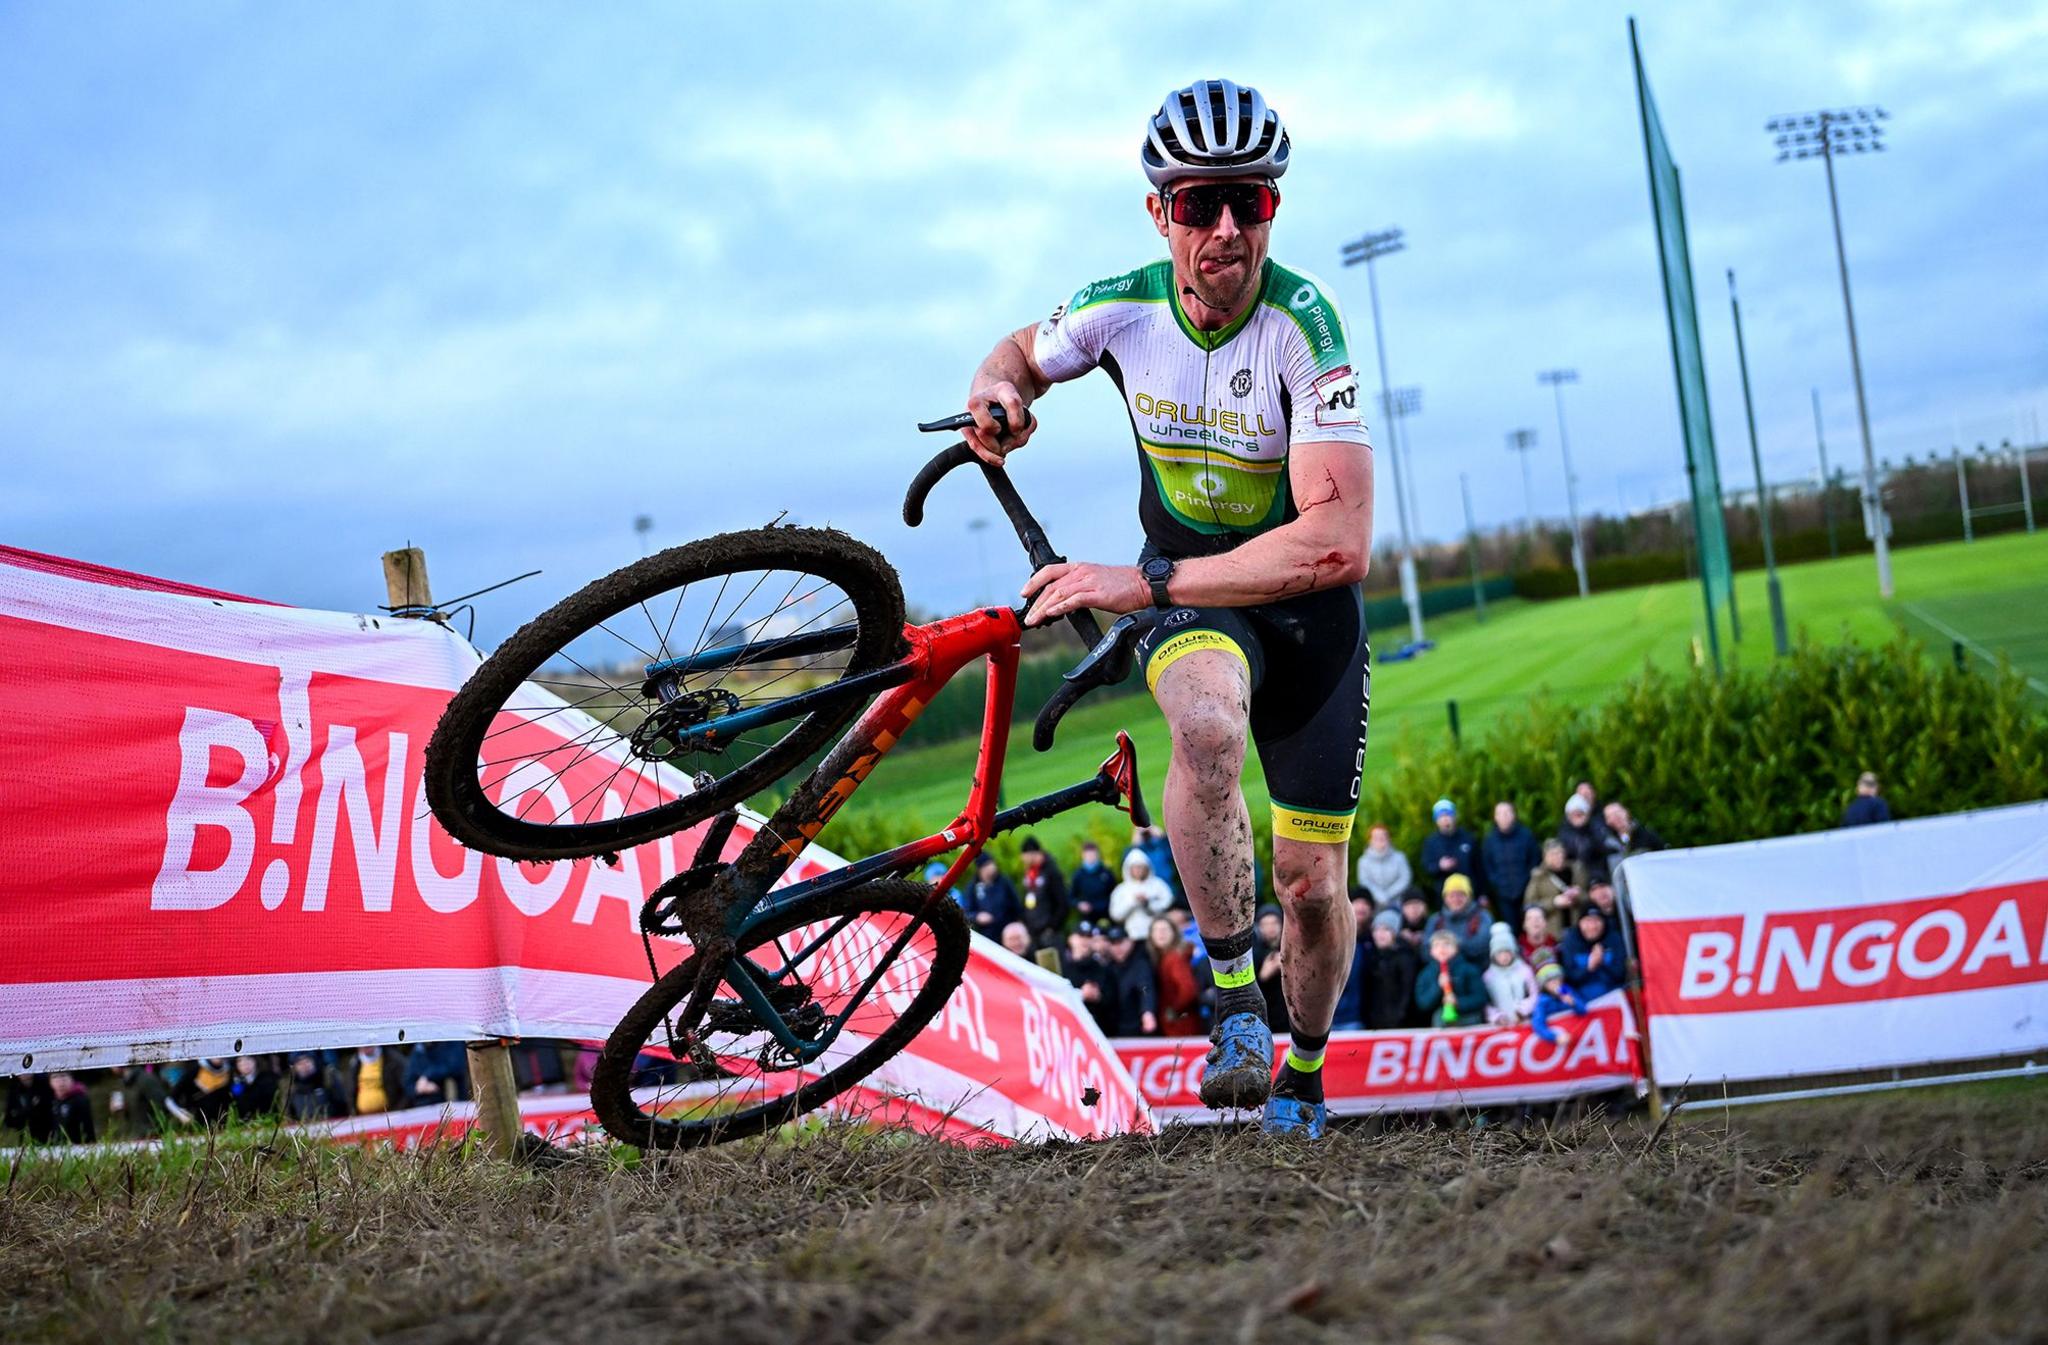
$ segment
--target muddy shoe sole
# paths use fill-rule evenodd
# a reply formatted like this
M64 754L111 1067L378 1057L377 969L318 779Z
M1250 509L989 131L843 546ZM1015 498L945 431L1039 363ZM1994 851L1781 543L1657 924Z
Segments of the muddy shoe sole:
M1237 1109L1246 1110L1264 1108L1271 1090L1271 1062L1248 1061L1230 1069L1205 1072L1199 1090L1200 1099L1209 1108L1217 1110Z

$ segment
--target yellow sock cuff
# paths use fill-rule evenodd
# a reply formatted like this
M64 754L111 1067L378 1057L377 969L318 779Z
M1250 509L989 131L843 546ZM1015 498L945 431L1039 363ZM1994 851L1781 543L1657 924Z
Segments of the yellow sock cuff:
M1297 1054L1291 1045L1286 1054L1285 1063L1288 1067L1303 1073L1316 1073L1322 1069L1326 1052L1318 1051L1312 1060L1305 1060Z

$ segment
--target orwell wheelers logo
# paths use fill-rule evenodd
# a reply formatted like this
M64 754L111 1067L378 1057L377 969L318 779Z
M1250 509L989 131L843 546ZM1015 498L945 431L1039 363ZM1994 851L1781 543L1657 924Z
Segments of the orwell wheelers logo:
M1253 377L1251 370L1247 367L1242 368L1232 375L1229 384L1229 389L1234 396L1241 398L1248 396L1251 390Z

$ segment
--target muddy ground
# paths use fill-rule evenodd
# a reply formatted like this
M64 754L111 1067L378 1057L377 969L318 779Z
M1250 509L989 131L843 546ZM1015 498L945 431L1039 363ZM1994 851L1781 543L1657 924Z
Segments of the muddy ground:
M549 1171L513 1170L451 1148L427 1157L244 1141L162 1158L120 1156L16 1166L0 1199L0 1339L111 1342L135 1339L347 1341L541 1340L784 1341L1357 1341L2011 1340L2048 1338L2048 1086L2006 1084L1723 1112L1704 1105L1654 1135L1643 1118L1475 1128L1469 1119L1350 1128L1317 1147L1266 1144L1247 1132L1179 1129L1155 1139L984 1152L844 1130L637 1165L594 1155Z

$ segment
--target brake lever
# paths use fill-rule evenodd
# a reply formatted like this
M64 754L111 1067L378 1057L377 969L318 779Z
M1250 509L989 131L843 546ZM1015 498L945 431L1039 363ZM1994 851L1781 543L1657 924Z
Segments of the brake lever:
M1044 752L1052 747L1058 724L1065 714L1080 698L1098 687L1123 681L1132 671L1132 651L1139 634L1151 624L1151 612L1127 614L1118 618L1075 667L1064 674L1062 682L1038 715L1033 732L1033 750Z

